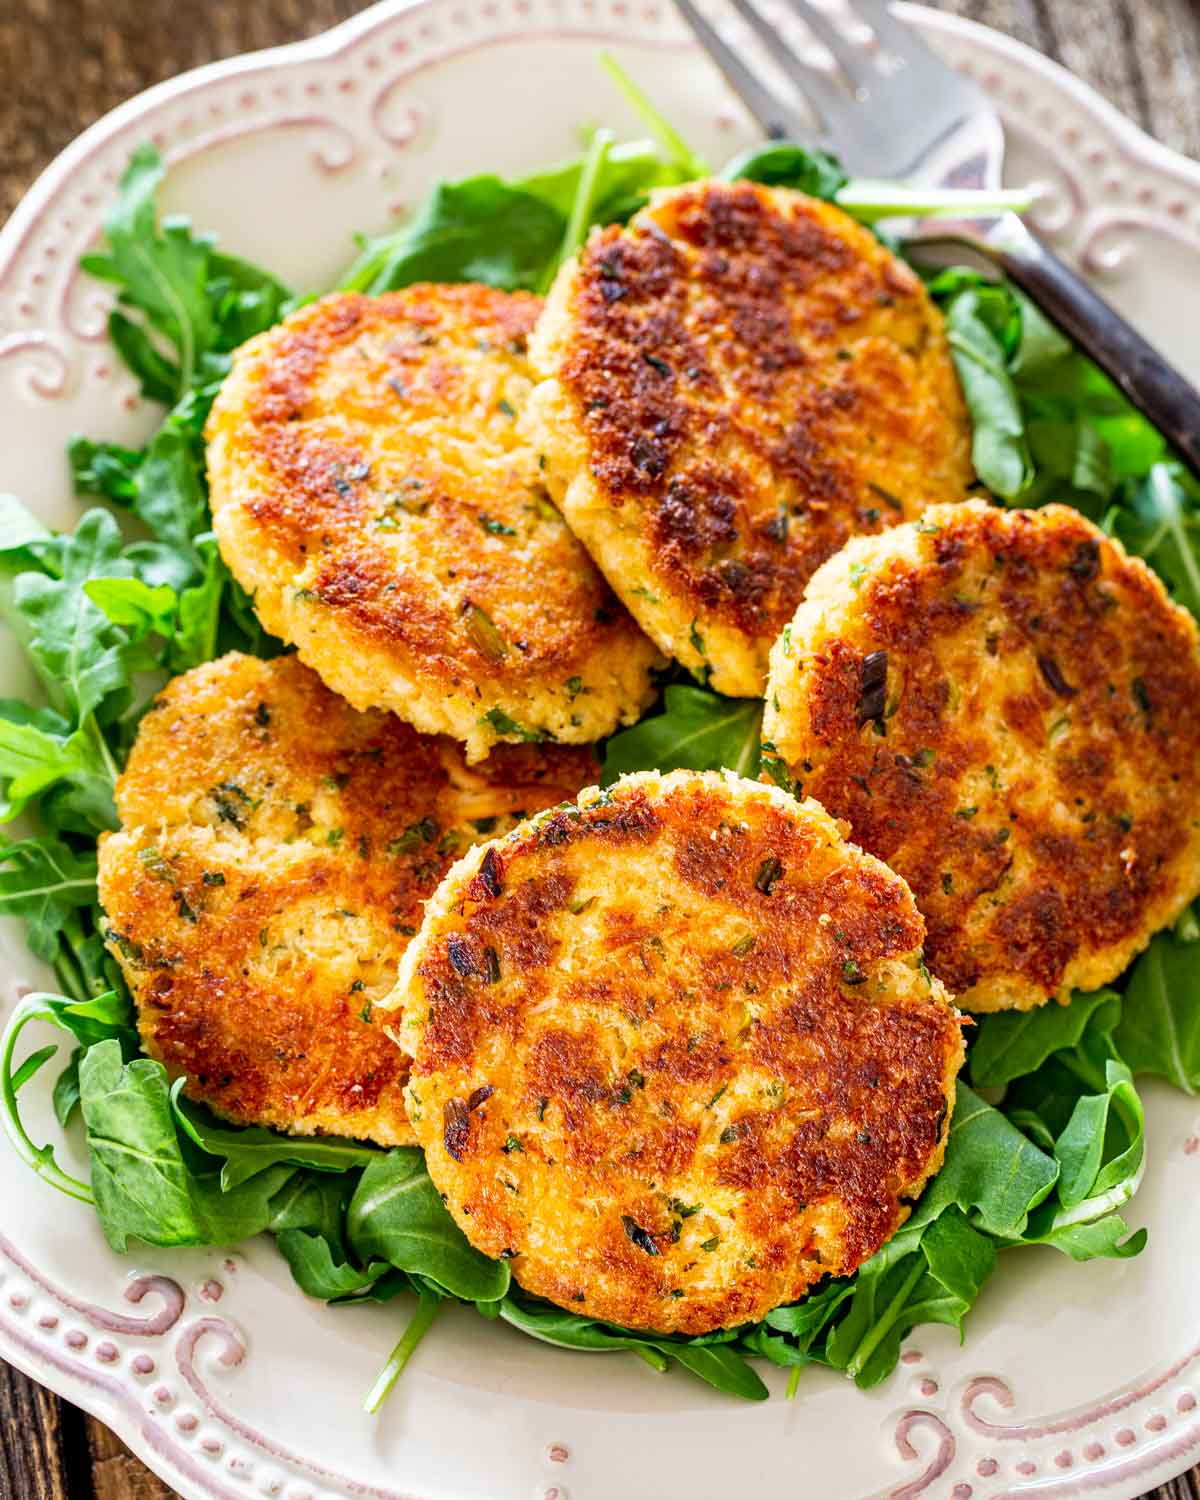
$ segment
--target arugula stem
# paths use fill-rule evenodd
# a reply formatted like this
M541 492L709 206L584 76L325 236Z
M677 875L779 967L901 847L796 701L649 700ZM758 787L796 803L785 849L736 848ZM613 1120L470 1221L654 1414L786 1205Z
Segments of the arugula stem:
M18 1038L25 1027L31 1020L47 1018L42 996L36 994L26 998L15 1010L4 1031L0 1053L0 1116L10 1140L21 1159L48 1183L67 1195L80 1201L94 1203L91 1187L64 1172L56 1163L52 1147L35 1145L22 1124L16 1100L17 1088L14 1084L13 1058Z
M634 1343L630 1345L633 1352L658 1373L664 1373L668 1368L670 1362L666 1355L656 1348L648 1345Z
M118 768L93 712L88 716L85 727L95 742L99 752L106 771L114 785L119 773Z
M204 654L202 660L207 661L214 659L217 654L217 638L222 601L226 585L223 577L219 582L213 604L209 614L203 646Z
M585 242L590 226L598 181L616 137L608 129L597 129L593 135L585 158L560 252L553 266L548 268L543 289L547 290L559 267L579 250Z
M930 189L867 179L855 179L844 185L835 195L836 204L860 222L870 223L891 217L937 218L942 217L972 218L989 217L1008 212L1024 212L1032 205L1034 195L1027 190L1013 189L990 192L976 189Z
M913 1269L905 1279L882 1315L873 1326L870 1332L859 1345L846 1367L846 1373L853 1378L857 1377L879 1344L889 1331L901 1313L909 1295L925 1270L925 1257L918 1250Z
M802 1367L798 1365L793 1367L790 1373L785 1393L785 1399L790 1401L795 1399L798 1389L802 1371Z
M1193 598L1200 596L1200 567L1194 549L1187 543L1181 503L1183 496L1181 488L1172 481L1170 470L1164 462L1153 464L1149 476L1149 484L1158 513L1164 517L1164 529L1175 540L1180 562ZM1152 557L1151 549L1146 549L1144 556Z
M663 146L672 162L689 178L704 178L712 174L707 162L692 150L607 50L599 53L599 62L642 121Z
M82 1002L90 998L83 980L82 973L73 955L65 944L60 942L60 948L53 961L53 969L63 993L76 1002Z
M364 1409L368 1414L376 1414L393 1385L432 1325L443 1299L423 1287L418 1294L418 1306L404 1332L365 1398Z

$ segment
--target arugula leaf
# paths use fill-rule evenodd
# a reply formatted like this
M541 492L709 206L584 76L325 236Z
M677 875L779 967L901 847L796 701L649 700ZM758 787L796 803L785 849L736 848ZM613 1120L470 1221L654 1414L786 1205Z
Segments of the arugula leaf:
M590 223L598 225L624 221L646 201L651 190L660 186L672 185L686 180L686 175L664 160L657 146L648 140L612 144L607 150L597 176ZM565 163L516 179L514 186L540 199L559 212L565 225L578 196L587 156L579 156Z
M81 263L90 274L120 285L122 299L142 310L150 326L165 337L175 348L179 362L173 371L179 390L191 385L199 356L212 344L212 320L206 291L208 245L191 237L186 220L171 219L158 226L155 197L165 172L156 149L145 143L136 147L121 179L118 193L105 219L107 252L84 256ZM119 327L109 332L118 348L129 335Z
M68 723L50 709L36 710L17 700L0 700L0 778L8 778L4 801L0 802L0 821L9 821L18 815L30 801L46 794L50 788L67 781L73 784L82 803L91 809L97 830L117 827L111 761L104 750L94 722L89 720L86 728L72 732Z
M451 1295L471 1301L495 1301L504 1296L511 1281L508 1262L491 1260L473 1248L458 1229L427 1174L422 1153L414 1148L397 1148L374 1158L363 1173L347 1211L346 1228L347 1241L362 1264L381 1259L400 1270L426 1277Z
M1048 1196L1058 1180L1059 1167L1014 1127L1004 1115L981 1098L959 1079L944 1164L921 1199L908 1228L928 1223L953 1204L964 1211L975 1226L1002 1239L1018 1239L1025 1232L1030 1212Z
M106 220L106 250L82 257L81 265L90 274L118 285L120 306L109 315L109 338L139 380L145 395L170 406L193 386L224 374L227 364L221 357L280 318L290 295L276 278L245 261L217 251L210 237L193 235L188 219L176 215L158 222L155 199L165 173L161 159L152 145L144 143L133 152ZM138 310L145 322L133 322L125 310Z
M80 1101L88 1142L92 1190L100 1224L112 1248L123 1253L132 1237L154 1246L232 1245L263 1231L272 1220L274 1199L294 1173L292 1166L277 1162L247 1181L226 1190L217 1172L196 1172L190 1167L175 1127L168 1076L162 1064L143 1056L124 1061L119 1040L95 1041L82 1055L79 1066Z
M360 1142L329 1137L288 1136L264 1126L236 1127L219 1123L207 1109L185 1098L181 1091L187 1079L178 1079L170 1090L170 1103L176 1120L187 1136L208 1155L225 1159L220 1175L221 1187L228 1191L280 1162L326 1172L342 1173L380 1159L383 1154L379 1148Z
M980 291L969 287L958 293L945 308L947 337L973 425L972 458L978 478L991 492L1011 501L1029 486L1033 473L1020 406L1001 343L980 314Z
M287 287L271 273L244 259L219 250L205 238L208 249L208 279L206 290L216 328L214 347L222 355L235 350L252 337L278 323L291 309L295 299ZM210 360L204 374L209 379L220 378L226 370L222 360ZM203 418L196 426L203 427Z
M855 1286L854 1278L827 1283L822 1289L809 1295L800 1302L771 1310L764 1321L767 1326L790 1336L801 1350L807 1351L823 1328L830 1322L845 1300L853 1295Z
M903 1340L918 1323L945 1322L961 1332L962 1321L995 1266L996 1250L989 1238L972 1228L964 1214L951 1206L928 1225L912 1252L902 1256L879 1254L859 1269L847 1314L830 1331L823 1353L824 1361L850 1375L862 1389L875 1385L895 1367Z
M1130 1235L1128 1224L1117 1213L1110 1213L1096 1220L1068 1221L1052 1225L1043 1233L1027 1236L1021 1243L1046 1245L1062 1252L1080 1263L1099 1258L1129 1259L1141 1253L1148 1240L1148 1233L1143 1227Z
M13 495L0 492L0 568L9 576L34 566L50 571L50 560L57 553L58 545L51 532Z
M115 1040L92 1045L83 1055L79 1068L82 1113L86 1127L96 1212L111 1248L124 1253L131 1235L151 1245L186 1245L201 1242L202 1233L189 1190L189 1173L180 1150L172 1119L167 1078L162 1065L144 1057L125 1063Z
M1122 1186L1130 1196L1143 1158L1144 1116L1129 1069L1121 1063L1108 1063L1106 1092L1081 1096L1054 1147L1060 1170L1057 1195L1064 1208L1075 1209L1086 1200L1101 1197ZM1119 1113L1128 1142L1120 1152L1110 1158L1106 1151L1110 1133L1111 1117Z
M729 699L687 684L675 684L665 688L663 712L609 738L604 751L603 785L609 785L627 772L649 769L667 770L683 767L699 770L727 768L751 779L757 777L760 761L760 733L762 705L758 700Z
M76 495L103 498L123 507L131 505L137 495L137 474L146 450L133 450L114 443L96 441L80 436L70 438L67 451Z
M1200 1006L1197 995L1200 953L1195 946L1165 931L1155 937L1134 968L1124 994L1122 1017L1115 1034L1116 1047L1133 1072L1159 1075L1187 1094L1200 1094Z
M194 1245L233 1246L268 1229L274 1214L274 1201L285 1190L296 1171L285 1164L277 1164L263 1173L231 1190L224 1190L216 1173L190 1174L187 1184L196 1226Z
M366 1289L390 1269L386 1261L373 1261L360 1268L334 1260L331 1246L325 1238L297 1229L284 1229L276 1233L276 1244L287 1262L297 1283L306 1295L326 1301L348 1296Z
M59 936L71 913L79 906L90 906L95 899L97 865L95 851L77 852L59 838L47 836L14 842L0 841L0 865L9 867L0 871L0 913L24 918L27 940L32 951L45 962L53 962L58 952Z
M721 177L727 180L747 179L767 185L786 187L826 201L834 201L838 193L848 182L847 176L836 159L824 151L789 142L771 142L761 146L751 147L735 156L721 171Z
M52 1102L56 1119L61 1127L65 1129L79 1104L80 1096L79 1073L79 1064L83 1051L82 1047L76 1047L56 1080L52 1094Z
M134 493L129 504L155 537L190 560L195 558L194 537L208 526L208 500L203 480L204 464L202 452L197 451L196 438L177 421L170 417L159 429L144 452L135 472Z
M108 512L98 509L86 512L62 553L63 572L60 578L32 572L18 574L13 585L13 607L29 625L27 651L55 700L64 705L80 723L107 695L126 686L129 675L124 657L125 638L84 594L84 586L89 579L129 571L120 559L121 537L116 522Z
M345 1211L357 1178L352 1171L342 1174L302 1169L294 1172L284 1187L271 1200L271 1216L267 1228L275 1234L287 1229L306 1230L327 1241L339 1260L345 1258L343 1235Z
M716 1388L752 1400L765 1400L769 1394L760 1377L746 1364L744 1358L728 1344L680 1340L666 1336L616 1328L548 1304L510 1294L500 1304L500 1317L529 1336L561 1347L589 1352L622 1350L659 1355L658 1368L662 1368L666 1359L673 1359Z
M544 200L493 175L480 175L457 183L439 183L411 225L398 232L364 243L359 257L338 281L339 289L363 291L373 295L423 281L476 281L507 290L538 290L543 284L547 268L555 262L565 231L565 217Z
M1129 504L1117 508L1110 517L1109 527L1131 552L1147 561L1167 582L1175 599L1200 618L1200 491L1180 464L1172 462L1157 462L1134 490Z
M195 538L195 553L204 570L200 579L179 591L170 583L149 583L145 577L106 577L89 580L83 587L89 599L99 607L110 621L126 629L131 645L141 645L152 635L162 639L160 650L147 650L145 658L129 650L125 659L145 670L157 665L173 675L212 659L216 655L224 592L231 579L217 549L215 536L209 531Z
M970 1077L975 1087L995 1087L1036 1071L1056 1052L1077 1046L1099 1008L1116 998L1112 990L1102 990L1087 994L1076 994L1067 1006L1049 1004L1026 1011L995 1012L978 1018L978 1029L969 1054Z
M716 1389L752 1401L763 1401L769 1399L769 1392L758 1373L750 1367L736 1350L724 1344L680 1343L663 1341L650 1347L672 1359Z

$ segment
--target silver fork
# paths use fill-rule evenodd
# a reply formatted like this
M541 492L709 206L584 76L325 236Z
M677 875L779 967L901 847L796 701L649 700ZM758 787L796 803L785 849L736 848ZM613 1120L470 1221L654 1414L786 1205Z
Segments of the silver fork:
M778 84L792 84L816 115L819 143L834 153L851 176L906 179L924 185L999 186L1004 133L987 97L935 55L910 28L893 14L885 0L852 0L855 21L870 28L872 47L856 44L828 13L806 0L786 0L787 6L835 59L835 74L816 68L795 51L750 0L730 0L733 7L761 43L779 80L732 49L692 0L674 2L733 89L770 138L800 140L813 134L805 111ZM922 244L952 243L975 250L1021 287L1108 375L1200 474L1200 393L1078 275L1037 240L1014 213L951 228L922 228L917 237Z

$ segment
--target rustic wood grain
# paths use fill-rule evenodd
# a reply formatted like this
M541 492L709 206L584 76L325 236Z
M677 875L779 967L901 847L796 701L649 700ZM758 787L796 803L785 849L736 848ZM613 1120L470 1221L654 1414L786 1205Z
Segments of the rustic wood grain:
M90 1489L70 1489L66 1500L81 1500L84 1496L92 1500L170 1500L175 1493L139 1461L113 1433L95 1418L86 1417L86 1441L90 1463Z
M90 1470L83 1414L0 1361L0 1498L10 1500L71 1500L90 1494Z
M40 169L86 125L139 90L203 62L316 34L363 7L354 0L0 0L0 58L5 62L0 111L0 215L8 213ZM926 0L939 8L989 24L1063 62L1151 133L1176 149L1200 158L1200 0ZM107 1428L0 1363L0 1500L168 1500L173 1492L139 1463ZM1146 1500L1200 1500L1200 1467L1149 1495Z

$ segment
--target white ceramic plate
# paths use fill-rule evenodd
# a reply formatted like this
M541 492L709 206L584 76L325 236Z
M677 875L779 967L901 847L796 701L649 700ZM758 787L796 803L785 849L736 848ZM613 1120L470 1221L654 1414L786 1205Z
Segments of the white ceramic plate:
M331 1311L301 1297L269 1243L219 1252L110 1254L89 1209L60 1197L0 1148L0 1355L105 1420L184 1497L377 1497L392 1500L651 1500L670 1494L860 1500L869 1497L1135 1496L1200 1458L1200 1102L1148 1086L1150 1167L1130 1217L1152 1229L1142 1258L1077 1266L1048 1250L1007 1258L972 1315L965 1350L943 1329L918 1330L891 1379L867 1395L827 1371L805 1372L798 1401L746 1407L680 1374L660 1378L635 1361L558 1352L462 1311L444 1314L379 1419L363 1416L360 1400L397 1333L389 1310ZM691 141L718 161L753 135L665 0L425 0L380 6L317 41L207 67L142 95L87 131L42 177L0 237L0 481L55 525L75 516L62 445L73 431L139 442L155 421L103 340L103 295L74 269L133 144L152 137L172 163L165 203L301 288L321 288L351 254L350 230L380 231L438 177L532 168L576 150L579 125L604 120L635 135L637 126L594 63L598 43L609 44ZM1200 380L1200 310L1194 292L1200 245L1200 169L1156 145L1063 70L994 32L911 6L904 14L991 94L1009 126L1009 178L1047 183L1038 225L1195 379ZM0 932L0 1010L9 1011L20 985L47 985L13 926ZM0 643L0 693L28 688L10 644ZM47 1100L30 1101L34 1136L56 1135Z

